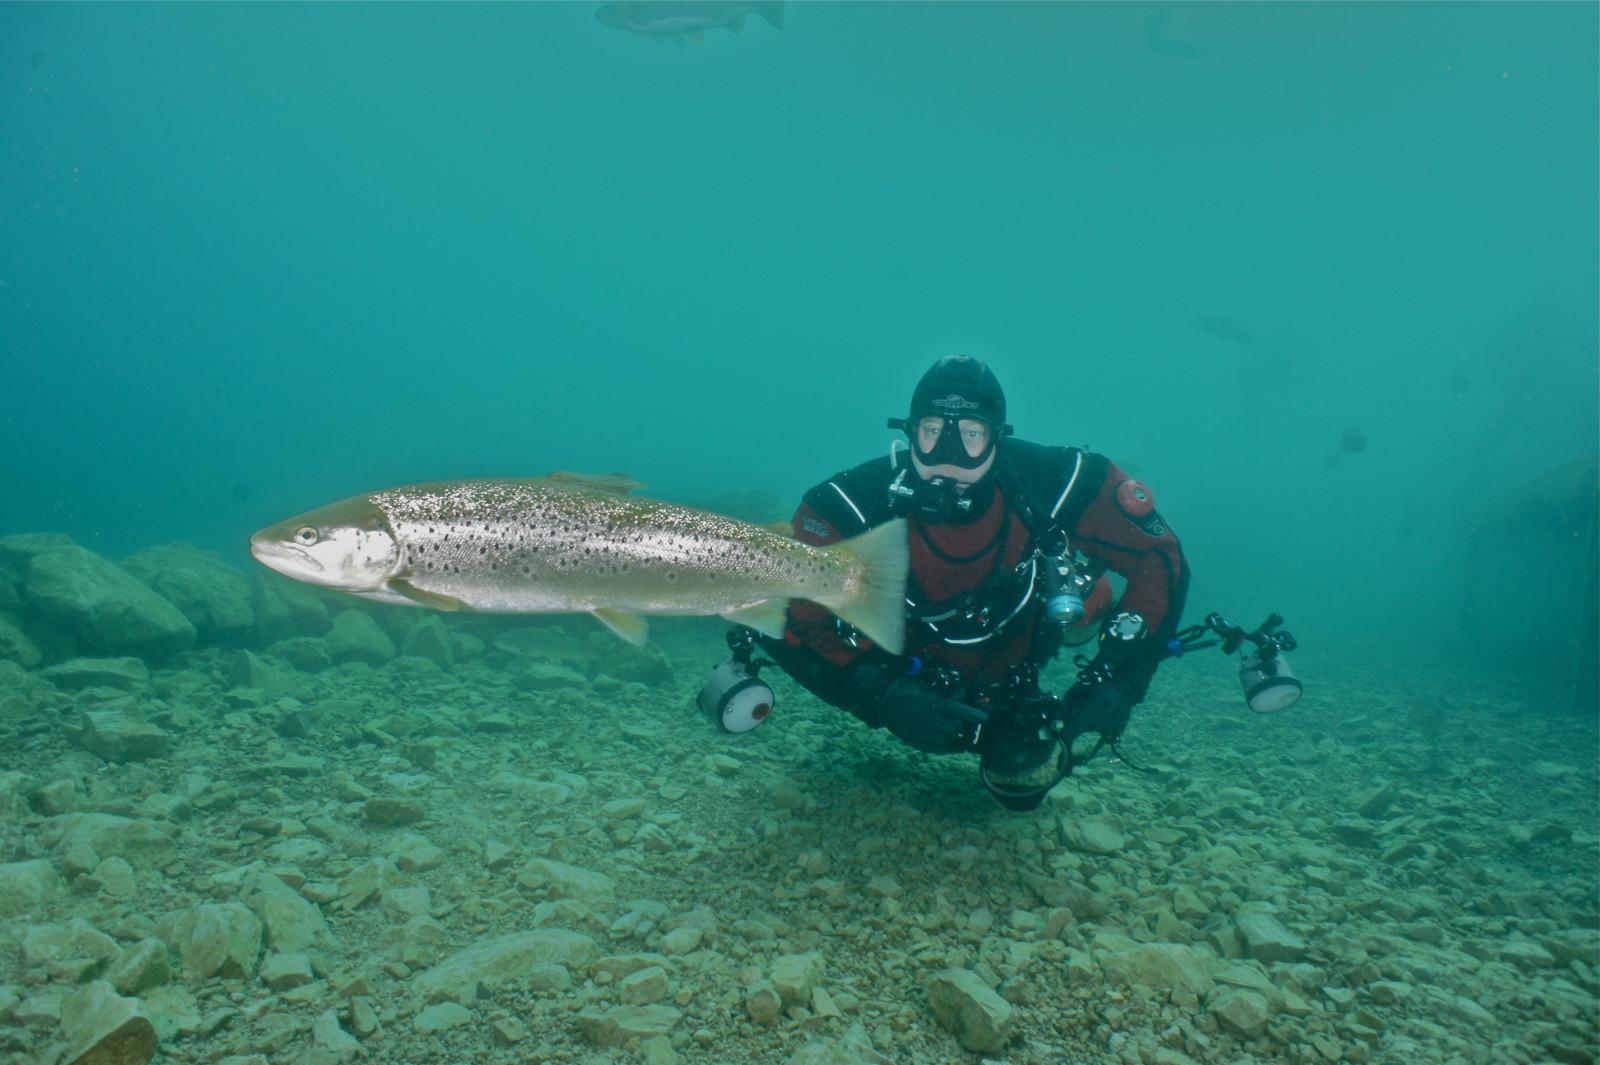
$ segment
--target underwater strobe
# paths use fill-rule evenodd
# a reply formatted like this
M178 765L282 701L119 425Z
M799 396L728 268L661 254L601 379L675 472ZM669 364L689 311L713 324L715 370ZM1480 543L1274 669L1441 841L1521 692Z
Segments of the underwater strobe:
M1302 684L1292 671L1284 653L1297 647L1294 637L1286 631L1277 631L1283 620L1280 615L1272 614L1252 633L1230 624L1216 612L1206 617L1203 627L1220 635L1224 653L1231 654L1248 641L1255 649L1242 653L1239 676L1246 702L1256 713L1274 713L1292 706L1302 695Z
M731 658L715 668L697 698L698 707L725 731L735 733L748 732L763 723L771 713L775 702L771 688L759 678L759 670L772 662L754 658L755 634L749 628L735 627L727 635Z

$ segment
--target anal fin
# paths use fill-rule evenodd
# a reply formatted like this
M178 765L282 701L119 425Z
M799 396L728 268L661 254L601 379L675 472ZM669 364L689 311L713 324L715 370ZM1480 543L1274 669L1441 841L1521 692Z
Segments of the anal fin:
M772 638L782 639L787 621L787 600L782 598L772 598L744 607L722 612L720 616L736 624L744 625Z
M594 617L621 638L633 645L642 646L648 641L648 620L642 616L610 608L600 608L590 612Z

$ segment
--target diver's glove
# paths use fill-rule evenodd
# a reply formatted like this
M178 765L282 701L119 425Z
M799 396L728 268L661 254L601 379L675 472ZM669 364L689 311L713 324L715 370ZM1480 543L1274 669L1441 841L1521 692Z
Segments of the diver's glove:
M1066 739L1070 742L1085 733L1097 733L1104 743L1116 743L1129 722L1132 709L1139 698L1121 681L1113 677L1102 680L1080 680L1064 694L1066 713Z
M855 695L846 707L870 726L885 728L910 747L929 753L951 753L969 749L973 734L989 717L985 711L938 694L925 683L906 676L894 676L872 664L864 663L854 668L851 686Z

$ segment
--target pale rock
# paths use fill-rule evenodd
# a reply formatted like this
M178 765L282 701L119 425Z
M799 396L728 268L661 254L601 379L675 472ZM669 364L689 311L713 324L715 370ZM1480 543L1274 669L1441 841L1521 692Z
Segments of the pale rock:
M632 797L608 801L600 809L601 816L611 820L622 820L637 817L643 813L646 807L646 800L638 797Z
M142 1065L154 1056L158 1033L138 999L120 997L108 982L96 980L63 999L60 1023L71 1047L62 1060L69 1065Z
M41 670L40 676L62 691L78 691L92 687L106 687L126 691L134 691L148 684L150 677L148 668L140 658L123 656L111 658L75 658Z
M1351 805L1360 816L1371 819L1381 818L1386 813L1397 797L1397 792L1392 784L1385 783L1357 791L1351 798Z
M1525 969L1552 967L1556 964L1556 959L1549 951L1532 940L1520 939L1504 943L1497 948L1496 955L1500 960Z
M429 889L424 885L411 885L391 888L383 893L380 903L380 908L383 912L402 919L428 914L432 907Z
M63 882L48 860L34 859L0 865L0 917L17 917L42 909L48 903L62 894Z
M121 949L116 941L81 917L76 917L63 924L32 925L23 930L20 940L24 964L30 967L41 967L71 960L86 960L99 964L108 962L119 954Z
M775 1024L782 1015L783 1001L772 982L766 978L757 981L747 989L745 997L745 1010L755 1023L766 1026Z
M243 637L256 627L256 613L248 577L212 553L184 543L147 547L123 560L121 566L177 608L205 640L212 642L232 642Z
M473 1018L472 1012L457 1003L447 1001L430 1005L418 1013L413 1022L416 1031L423 1035L431 1035L469 1023Z
M159 1041L169 1041L183 1035L196 1034L201 1028L203 1018L198 1001L193 993L179 986L169 984L157 987L143 994L141 1000L154 1026Z
M590 1042L603 1047L619 1047L634 1039L647 1039L660 1035L666 1035L681 1018L681 1012L675 1008L658 1005L622 1006L606 1010L591 1009L580 1012L576 1018L579 1030Z
M1187 945L1173 943L1148 943L1099 953L1098 960L1103 970L1114 982L1202 996L1210 992L1215 985L1208 960Z
M21 628L4 615L0 615L0 661L9 661L28 669L36 668L43 658L42 652Z
M927 988L930 1005L940 1026L954 1035L963 1048L974 1052L993 1053L1001 1051L1009 1038L1014 1012L1012 1005L1000 996L972 971L964 969L949 969L931 978Z
M148 938L137 941L122 949L105 973L105 978L123 995L137 995L170 982L173 974L167 945L158 939Z
M325 638L309 636L297 636L272 643L267 649L267 653L281 660L297 671L308 673L319 673L332 667L333 661Z
M132 898L137 893L137 880L132 866L122 857L111 857L99 860L92 870L92 876L100 883L102 891L113 898L122 899Z
M42 784L30 791L28 797L31 808L36 812L47 817L54 817L70 813L75 809L78 799L76 782L71 777L61 777Z
M645 1005L660 1001L668 993L668 983L666 971L657 965L634 972L623 979L617 985L619 1001L624 1005Z
M409 920L397 930L394 936L400 958L408 967L421 968L431 965L449 951L453 944L452 936L442 924L430 916L418 915Z
M169 751L171 736L157 726L147 723L118 708L84 712L79 721L78 742L84 749L110 763L117 764L163 757Z
M892 1060L876 1051L866 1033L860 1026L856 1024L844 1035L835 1039L815 1039L803 1045L788 1058L784 1065L893 1065Z
M315 1046L333 1056L337 1061L348 1061L362 1053L363 1049L359 1041L340 1026L336 1011L330 1008L323 1011L312 1025L312 1038Z
M339 883L339 905L344 909L353 910L381 894L388 887L402 882L400 871L393 863L386 859L372 859L345 876Z
M1273 914L1260 910L1242 909L1235 916L1235 925L1249 957L1262 962L1297 962L1305 956L1307 945L1304 940L1284 926Z
M264 924L267 944L275 951L294 953L322 944L328 933L326 922L320 910L276 876L263 872L250 878L242 895L243 900Z
M1123 849L1127 842L1121 819L1113 815L1106 814L1080 818L1061 818L1058 822L1059 837L1062 844L1072 850L1093 854L1113 854Z
M1224 1025L1248 1040L1262 1035L1270 1018L1270 1010L1267 1000L1259 993L1247 989L1230 988L1222 992L1208 1007L1208 1012L1216 1015Z
M78 545L55 547L35 555L28 565L22 588L34 612L65 627L91 652L127 653L149 658L164 658L194 646L196 630L177 608L120 568Z
M706 930L698 927L680 927L665 933L658 944L659 950L664 954L672 956L686 955L700 947Z
M825 964L822 954L815 952L808 952L800 955L784 955L777 958L771 967L770 978L786 1007L809 1004L813 990L824 976Z
M149 823L105 813L72 813L53 819L50 825L51 832L58 832L60 845L65 849L81 844L89 847L102 858L117 857L125 859L136 869L160 868L171 862L176 853L175 843L171 838Z
M400 838L393 856L395 863L400 870L407 872L417 872L429 870L442 865L445 859L445 851L423 836L407 833Z
M252 598L257 618L257 630L261 642L267 644L304 635L316 637L328 632L332 624L325 594L314 588L262 568L255 570L252 587Z
M331 630L325 638L328 651L335 663L362 662L375 666L381 665L395 657L397 650L393 641L370 615L358 610L345 609L334 616Z
M158 935L176 952L193 978L200 980L216 975L227 977L244 977L254 973L261 948L263 927L261 920L241 902L233 901L219 904L204 904L191 909L168 914L156 923Z
M259 968L259 976L263 984L275 991L282 991L312 983L314 976L309 957L300 953L269 953Z
M517 871L517 882L525 889L546 892L550 898L575 898L594 903L607 903L614 895L615 881L605 874L545 858L532 858Z
M363 805L363 813L366 821L380 825L400 825L413 824L426 818L426 810L418 800L389 797L375 797L367 800Z
M599 956L599 949L593 939L581 933L563 929L537 929L482 940L463 949L423 973L415 982L420 993L426 998L471 1002L475 1000L481 987L492 989L523 978L537 964L557 964L580 969L593 963Z
M451 668L455 660L455 653L450 634L441 618L435 614L426 614L408 628L402 640L401 648L404 655L425 658L444 670Z

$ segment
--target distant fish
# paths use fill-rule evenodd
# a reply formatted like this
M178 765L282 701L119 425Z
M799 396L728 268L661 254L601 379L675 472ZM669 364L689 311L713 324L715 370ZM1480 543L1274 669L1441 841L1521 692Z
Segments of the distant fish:
M1452 372L1450 378L1450 385L1453 392L1459 395L1468 392L1472 386L1471 377L1463 367L1457 366Z
M1346 453L1359 453L1366 450L1368 442L1365 432L1357 425L1351 423L1345 427L1341 435L1339 450Z
M1254 339L1253 333L1235 320L1229 317L1213 316L1197 312L1191 320L1191 324L1203 333L1216 339L1242 346L1248 346Z
M252 493L250 486L242 482L237 482L233 486L230 492L230 498L232 503L236 505L242 505L246 503L251 499Z
M595 649L588 643L570 635L561 629L542 625L520 627L507 630L494 637L493 644L497 649L517 656L551 660L559 660L586 663L597 657Z
M1150 14L1143 22L1143 33L1146 44L1153 51L1168 57L1191 60L1202 58L1206 52L1199 45L1174 39L1166 33L1175 16L1174 8L1161 8Z
M719 615L771 635L782 634L787 601L793 597L821 603L895 655L903 649L908 545L905 521L896 519L844 543L818 547L728 517L627 494L638 485L619 475L603 477L557 474L541 479L454 481L400 487L346 499L264 529L251 538L251 553L266 566L299 581L385 602L494 613L590 613L627 641L645 643L648 625L640 615Z
M596 20L609 27L656 38L687 38L698 41L703 39L706 31L720 28L742 33L747 16L755 15L764 19L775 28L782 29L784 24L784 0L617 0L602 4L595 12Z

